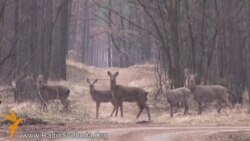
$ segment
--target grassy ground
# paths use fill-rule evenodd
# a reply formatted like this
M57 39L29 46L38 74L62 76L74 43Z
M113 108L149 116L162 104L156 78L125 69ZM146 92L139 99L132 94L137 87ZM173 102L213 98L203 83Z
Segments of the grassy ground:
M109 126L134 124L140 120L147 120L147 116L145 111L138 120L135 119L138 109L135 103L124 103L124 118L119 117L109 117L110 114L113 108L110 103L101 104L100 113L99 112L100 118L95 120L95 103L90 96L89 91L88 83L86 82L86 78L95 79L95 78L100 79L96 85L96 89L109 89L109 78L107 74L108 70L112 72L119 71L119 75L116 83L129 86L135 86L143 88L150 93L148 102L153 120L151 124L162 124L172 126L217 126L230 125L234 126L236 125L243 126L250 125L250 117L247 113L247 109L238 107L232 110L227 109L223 110L222 114L218 114L214 108L208 108L201 117L197 115L197 107L193 106L190 109L189 115L183 117L183 110L177 110L173 118L169 118L169 112L165 106L165 100L160 100L156 102L153 100L153 96L155 88L154 67L149 64L133 66L129 68L99 68L92 66L87 66L83 64L70 61L67 61L67 71L68 79L67 81L53 82L48 82L54 84L60 84L69 87L71 91L69 99L70 98L72 111L66 113L60 112L56 108L58 104L60 110L62 107L60 103L51 102L48 112L41 112L38 104L31 103L13 104L13 100L11 96L7 98L7 99L0 107L0 120L3 119L2 115L10 111L14 111L18 113L18 115L22 117L27 116L33 118L37 118L47 122L52 125L62 125L69 126L84 125L84 126L88 125ZM11 93L7 94L11 95Z

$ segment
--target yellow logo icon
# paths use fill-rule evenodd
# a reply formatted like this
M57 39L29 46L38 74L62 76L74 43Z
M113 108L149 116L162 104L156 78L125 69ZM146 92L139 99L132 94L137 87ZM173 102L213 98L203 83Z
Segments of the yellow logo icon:
M17 118L16 113L12 112L8 115L9 114L4 115L4 117L6 120L11 122L13 124L9 126L9 134L11 138L13 138L16 132L16 130L19 126L20 122L21 124L22 119L21 118Z

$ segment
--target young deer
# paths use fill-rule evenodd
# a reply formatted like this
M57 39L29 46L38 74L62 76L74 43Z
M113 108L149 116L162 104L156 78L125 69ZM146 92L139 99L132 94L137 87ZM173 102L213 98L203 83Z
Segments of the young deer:
M47 110L47 105L48 101L59 99L63 105L64 108L63 109L68 111L69 109L70 101L68 99L69 93L70 95L70 91L67 87L59 85L53 85L45 84L44 81L44 77L43 75L39 75L37 79L37 85L40 98L41 98L42 110Z
M99 80L96 79L91 83L89 79L87 77L87 83L88 81L89 85L90 94L92 98L96 103L96 118L100 117L99 116L99 108L101 103L106 103L111 102L111 103L113 106L113 110L110 116L112 116L116 109L115 108L115 102L116 101L112 100L112 95L110 90L96 90L94 87L95 83ZM116 115L117 117L117 113L116 111Z
M191 93L189 89L184 87L181 87L176 89L170 90L166 90L168 91L164 92L164 96L165 96L167 100L170 105L170 117L173 117L173 107L179 107L180 103L184 106L184 115L186 115L189 109L188 102L188 100L191 95Z
M115 107L117 112L120 105L121 112L121 116L123 116L123 108L122 103L123 101L132 102L136 102L140 110L136 118L138 118L143 110L145 108L147 112L149 121L151 120L149 109L148 105L146 104L147 100L147 98L148 92L147 92L140 88L134 87L129 87L118 85L116 83L116 77L118 76L119 72L117 72L114 74L108 71L107 74L109 75L110 79L110 84L112 95L112 100L113 98L116 104Z

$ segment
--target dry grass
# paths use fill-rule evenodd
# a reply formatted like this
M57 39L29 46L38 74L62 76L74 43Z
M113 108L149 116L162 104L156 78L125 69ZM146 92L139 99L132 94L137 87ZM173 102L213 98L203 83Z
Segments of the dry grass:
M250 125L250 121L249 114L247 114L247 109L245 108L236 108L232 110L228 109L224 109L221 114L218 114L216 110L213 108L209 109L208 109L201 115L197 115L197 111L191 110L187 116L184 116L182 110L174 115L174 118L170 118L168 113L167 111L168 114L163 114L157 117L156 116L155 122L160 122L165 123L169 125L183 126L236 126L234 125L241 126L248 126Z
M4 102L0 107L0 115L13 110L22 116L26 115L30 117L39 118L52 124L60 123L69 124L110 124L122 124L135 123L139 121L135 119L138 109L135 103L124 103L124 118L119 117L109 117L113 107L110 103L101 104L99 115L100 115L100 119L95 119L95 103L92 99L89 93L89 87L86 81L87 77L92 78L98 78L100 79L96 85L96 89L109 89L109 78L107 75L107 70L114 72L119 70L119 75L117 78L117 83L124 85L141 87L150 92L150 97L148 103L151 108L152 119L154 123L162 123L175 126L206 126L229 125L250 125L250 117L247 113L247 109L243 108L243 109L240 108L232 110L223 110L222 114L217 114L216 110L212 108L208 109L201 117L197 115L196 107L192 107L189 116L183 116L183 109L174 114L174 118L169 118L169 111L165 111L164 101L161 103L155 103L152 97L155 90L154 66L150 64L142 65L138 65L127 68L100 68L92 66L87 66L83 64L71 61L67 61L67 69L68 81L48 82L52 84L60 84L69 87L71 91L69 98L71 102L72 111L65 113L56 110L57 104L52 102L49 105L49 112L41 112L38 104L31 103L13 104L12 99L11 102ZM148 118L144 110L139 120L145 120ZM59 103L59 110L62 109L61 103Z

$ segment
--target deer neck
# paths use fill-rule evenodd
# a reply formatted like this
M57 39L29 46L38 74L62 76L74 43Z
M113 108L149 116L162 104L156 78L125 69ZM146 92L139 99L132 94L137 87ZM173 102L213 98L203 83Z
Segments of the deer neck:
M90 93L93 97L94 94L94 90L95 92L94 88L90 88L92 87L88 88L90 89Z
M40 90L44 85L43 84L38 84L37 86Z
M192 93L196 88L196 85L191 85L189 88Z
M112 91L116 89L117 85L116 86L116 82L112 82L114 83L111 83L111 89Z

